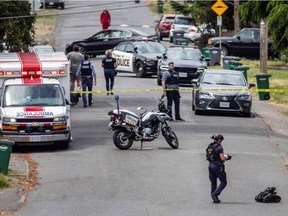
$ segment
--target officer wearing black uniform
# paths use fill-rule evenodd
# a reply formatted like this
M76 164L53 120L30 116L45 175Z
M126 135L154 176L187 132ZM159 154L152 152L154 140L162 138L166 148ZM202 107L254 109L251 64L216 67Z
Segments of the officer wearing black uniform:
M175 107L175 119L179 121L186 121L180 117L180 99L181 97L179 91L179 73L174 70L174 64L175 63L171 62L167 65L169 66L169 70L164 72L162 76L162 84L163 92L164 96L167 96L167 102L168 114L171 118L173 121L172 114L172 105L174 101Z
M79 67L76 74L79 80L81 80L82 88L83 93L82 94L83 103L84 107L87 107L87 102L86 93L84 93L87 89L91 92L92 91L93 83L93 77L94 79L94 85L96 85L96 73L94 65L89 61L89 55L85 55L84 57L84 61ZM92 93L88 93L88 99L89 105L90 107L93 103L92 98ZM78 86L80 85L78 82Z
M224 139L223 135L219 134L216 135L214 135L210 138L214 139L214 142L210 143L207 148L206 151L206 158L209 162L208 171L209 169L209 178L211 182L211 196L214 202L215 203L219 203L221 202L218 198L222 191L226 186L227 185L227 181L224 162L231 159L233 157L227 154L224 154L224 150L221 144ZM217 188L217 178L219 178L220 182L219 186Z

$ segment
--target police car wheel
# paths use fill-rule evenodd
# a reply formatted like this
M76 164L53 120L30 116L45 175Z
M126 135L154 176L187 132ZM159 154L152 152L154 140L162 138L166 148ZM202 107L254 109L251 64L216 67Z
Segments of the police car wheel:
M144 66L142 62L141 61L137 61L135 66L136 68L136 75L139 79L140 78L144 77L145 73L144 70Z

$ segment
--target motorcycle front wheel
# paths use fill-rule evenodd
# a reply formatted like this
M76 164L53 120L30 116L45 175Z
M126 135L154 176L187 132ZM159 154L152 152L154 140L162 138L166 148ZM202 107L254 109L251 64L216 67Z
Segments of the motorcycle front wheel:
M118 148L122 150L126 150L130 148L132 146L133 142L133 138L131 135L130 137L131 133L125 129L120 128L122 129L118 129L114 132L113 139L114 145Z
M179 146L178 138L177 138L176 134L172 131L170 127L166 127L162 128L162 134L167 142L173 149L177 149Z

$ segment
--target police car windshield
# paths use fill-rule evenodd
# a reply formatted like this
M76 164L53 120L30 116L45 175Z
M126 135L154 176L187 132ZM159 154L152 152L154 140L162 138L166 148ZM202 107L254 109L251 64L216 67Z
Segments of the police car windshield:
M191 50L185 49L168 49L167 53L166 55L168 59L179 60L190 60L200 62L201 57L201 53L196 50L189 49Z
M64 97L62 93L61 88L59 85L55 84L43 84L39 85L35 84L36 85L10 85L5 87L3 105L4 107L11 106L28 106L26 105L33 106L63 106L65 103Z
M158 43L139 43L134 45L138 48L137 49L138 54L153 53L164 53L166 49L164 46Z

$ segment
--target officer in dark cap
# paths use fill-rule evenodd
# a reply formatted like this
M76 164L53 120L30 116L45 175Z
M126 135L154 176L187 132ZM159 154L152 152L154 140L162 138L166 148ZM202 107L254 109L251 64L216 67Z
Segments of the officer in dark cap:
M163 92L164 96L167 96L167 102L168 114L171 118L171 120L173 120L172 115L172 105L174 101L175 107L175 119L178 121L186 121L180 117L180 99L181 97L179 91L179 73L174 70L174 64L175 63L171 62L168 64L169 68L168 71L165 71L162 76L162 84Z
M206 158L209 162L208 171L209 169L209 177L211 184L211 196L213 200L214 203L219 203L221 202L218 198L222 191L226 186L227 185L227 181L224 162L231 159L233 157L228 154L224 154L224 150L221 144L224 139L223 135L219 134L216 134L211 137L214 141L208 145L207 149L206 150ZM218 187L217 186L217 177L220 181L220 183Z

